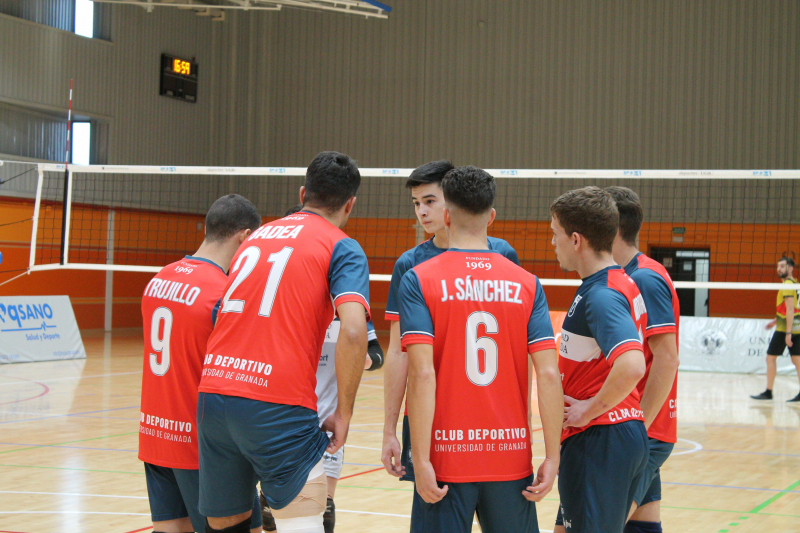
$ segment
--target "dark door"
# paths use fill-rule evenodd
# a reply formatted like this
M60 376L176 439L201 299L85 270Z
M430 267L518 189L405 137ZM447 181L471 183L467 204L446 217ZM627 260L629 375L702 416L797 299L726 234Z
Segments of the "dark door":
M650 257L662 264L665 268L674 282L685 281L708 281L709 260L710 254L708 250L679 248L653 247L650 251ZM682 316L708 316L708 289L683 288L676 288Z

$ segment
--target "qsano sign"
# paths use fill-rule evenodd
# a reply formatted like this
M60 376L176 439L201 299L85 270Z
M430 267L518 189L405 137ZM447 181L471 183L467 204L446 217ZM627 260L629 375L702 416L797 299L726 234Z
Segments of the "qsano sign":
M87 358L70 301L67 296L17 296L15 297L0 297L0 363L12 363Z

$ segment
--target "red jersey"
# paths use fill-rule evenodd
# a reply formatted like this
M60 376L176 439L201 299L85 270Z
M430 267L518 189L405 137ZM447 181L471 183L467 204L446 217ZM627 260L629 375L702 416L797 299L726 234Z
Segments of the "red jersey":
M247 238L234 257L216 326L209 340L199 391L247 398L274 403L303 406L316 411L316 372L327 328L333 319L336 307L346 302L360 302L366 310L365 320L369 320L367 259L359 244L322 217L309 212L302 211L262 226Z
M142 300L144 340L144 354L139 439L139 459L158 466L183 469L199 469L196 421L198 390L207 341L213 329L213 309L221 297L228 279L221 267L207 260L189 256L165 267L146 286Z
M559 359L564 394L578 400L585 400L597 395L604 383L616 358L629 350L643 350L644 331L647 323L647 315L645 303L634 282L618 265L601 270L585 278L578 290L562 326ZM563 430L561 442L593 425L606 425L644 419L639 402L640 395L635 387L632 392L618 405L594 419L587 426L580 428L570 427Z
M400 286L400 318L403 348L413 344L432 344L436 377L436 404L432 429L430 458L439 482L467 482L517 480L532 473L529 418L529 353L556 348L545 295L537 278L494 251L452 249L416 266L404 276Z
M676 343L679 343L678 337L680 313L679 300L670 276L662 264L640 253L635 256L625 268L626 273L633 279L641 293L647 308L647 326L644 337L665 333L676 333ZM672 388L667 399L648 430L648 437L675 444L677 440L677 373ZM648 343L645 343L644 350L647 368L645 375L637 386L640 396L643 392L651 370L653 355Z

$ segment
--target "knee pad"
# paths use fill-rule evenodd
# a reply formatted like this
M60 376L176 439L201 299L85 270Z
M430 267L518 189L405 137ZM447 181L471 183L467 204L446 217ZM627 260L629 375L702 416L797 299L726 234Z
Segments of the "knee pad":
M248 518L241 522L233 526L228 527L223 529L213 529L206 519L205 533L250 533L250 528L251 518Z
M323 515L323 519L324 533L333 533L335 525L335 506L333 498L328 498L327 501L326 509Z
M278 533L324 533L322 516L326 509L327 497L327 483L322 459L310 472L306 483L296 498L284 508L279 510L273 509L272 514L275 519Z
M626 524L623 533L663 533L661 522L652 522L629 520Z

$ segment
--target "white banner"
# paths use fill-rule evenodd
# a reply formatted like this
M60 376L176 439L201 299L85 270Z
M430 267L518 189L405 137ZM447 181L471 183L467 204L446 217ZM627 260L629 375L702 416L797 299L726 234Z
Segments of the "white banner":
M86 354L75 318L69 297L65 296L1 296L0 301L0 363L10 363L78 359L86 359Z
M766 353L775 328L765 330L768 319L753 319L690 317L680 317L680 370L693 371L764 374L766 370ZM778 374L795 374L795 368L788 356L777 357Z

